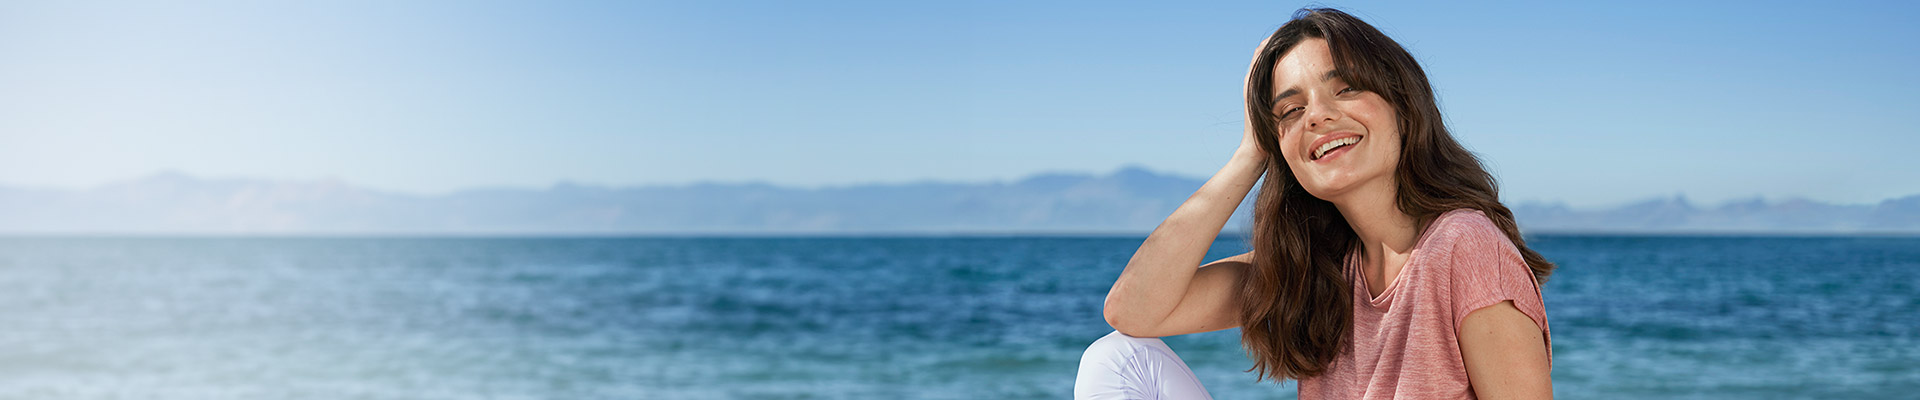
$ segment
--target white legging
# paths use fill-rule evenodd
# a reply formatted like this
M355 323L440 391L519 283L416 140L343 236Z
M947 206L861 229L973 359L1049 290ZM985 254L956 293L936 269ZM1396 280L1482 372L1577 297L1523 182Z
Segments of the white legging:
M1074 399L1212 399L1188 366L1159 338L1132 337L1115 331L1092 343L1083 354L1074 388Z

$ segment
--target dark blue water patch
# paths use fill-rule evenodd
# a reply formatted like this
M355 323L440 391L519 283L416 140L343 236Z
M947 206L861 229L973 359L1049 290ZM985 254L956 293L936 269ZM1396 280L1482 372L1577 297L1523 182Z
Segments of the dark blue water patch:
M1734 338L1914 337L1920 330L1920 313L1916 313L1914 288L1920 280L1920 240L1895 238L1587 237L1546 237L1533 239L1530 244L1561 266L1544 288L1552 314L1574 324L1606 329L1555 331L1563 335L1612 335L1680 340L1715 340Z

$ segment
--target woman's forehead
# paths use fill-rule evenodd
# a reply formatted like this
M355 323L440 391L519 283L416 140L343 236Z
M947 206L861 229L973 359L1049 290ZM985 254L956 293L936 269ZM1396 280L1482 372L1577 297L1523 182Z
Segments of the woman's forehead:
M1274 93L1278 93L1288 88L1318 81L1321 76L1334 69L1329 49L1326 40L1317 38L1309 38L1298 43L1277 62L1273 71Z

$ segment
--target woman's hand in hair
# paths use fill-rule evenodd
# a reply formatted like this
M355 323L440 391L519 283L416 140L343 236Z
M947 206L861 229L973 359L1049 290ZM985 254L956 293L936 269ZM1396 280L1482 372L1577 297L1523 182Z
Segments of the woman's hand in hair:
M1268 154L1260 148L1253 130L1249 127L1243 129L1242 140L1234 155L1235 159L1245 159L1263 167L1268 163Z
M1243 131L1242 140L1233 157L1238 158L1246 158L1256 162L1264 167L1268 160L1267 154L1260 147L1252 125L1253 115L1246 115L1243 119ZM1249 63L1248 73L1243 75L1242 94L1243 110L1252 108L1245 103L1250 99L1247 92L1248 83L1253 73L1253 69L1259 58L1261 52L1266 48L1271 37L1265 38L1256 48L1253 58Z

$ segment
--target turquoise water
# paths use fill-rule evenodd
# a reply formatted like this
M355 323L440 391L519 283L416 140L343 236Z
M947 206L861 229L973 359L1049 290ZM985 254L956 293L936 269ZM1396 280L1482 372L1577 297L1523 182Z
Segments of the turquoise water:
M1083 346L1109 331L1098 312L1104 295L1142 237L1033 238L634 238L528 239L5 238L0 246L0 398L422 398L1067 398ZM1533 239L1535 247L1562 266L1545 288L1555 347L1555 390L1560 398L1901 398L1920 389L1920 238L1541 237ZM1219 399L1292 398L1293 384L1254 383L1234 330L1167 338ZM1234 238L1216 242L1209 260L1245 251Z

